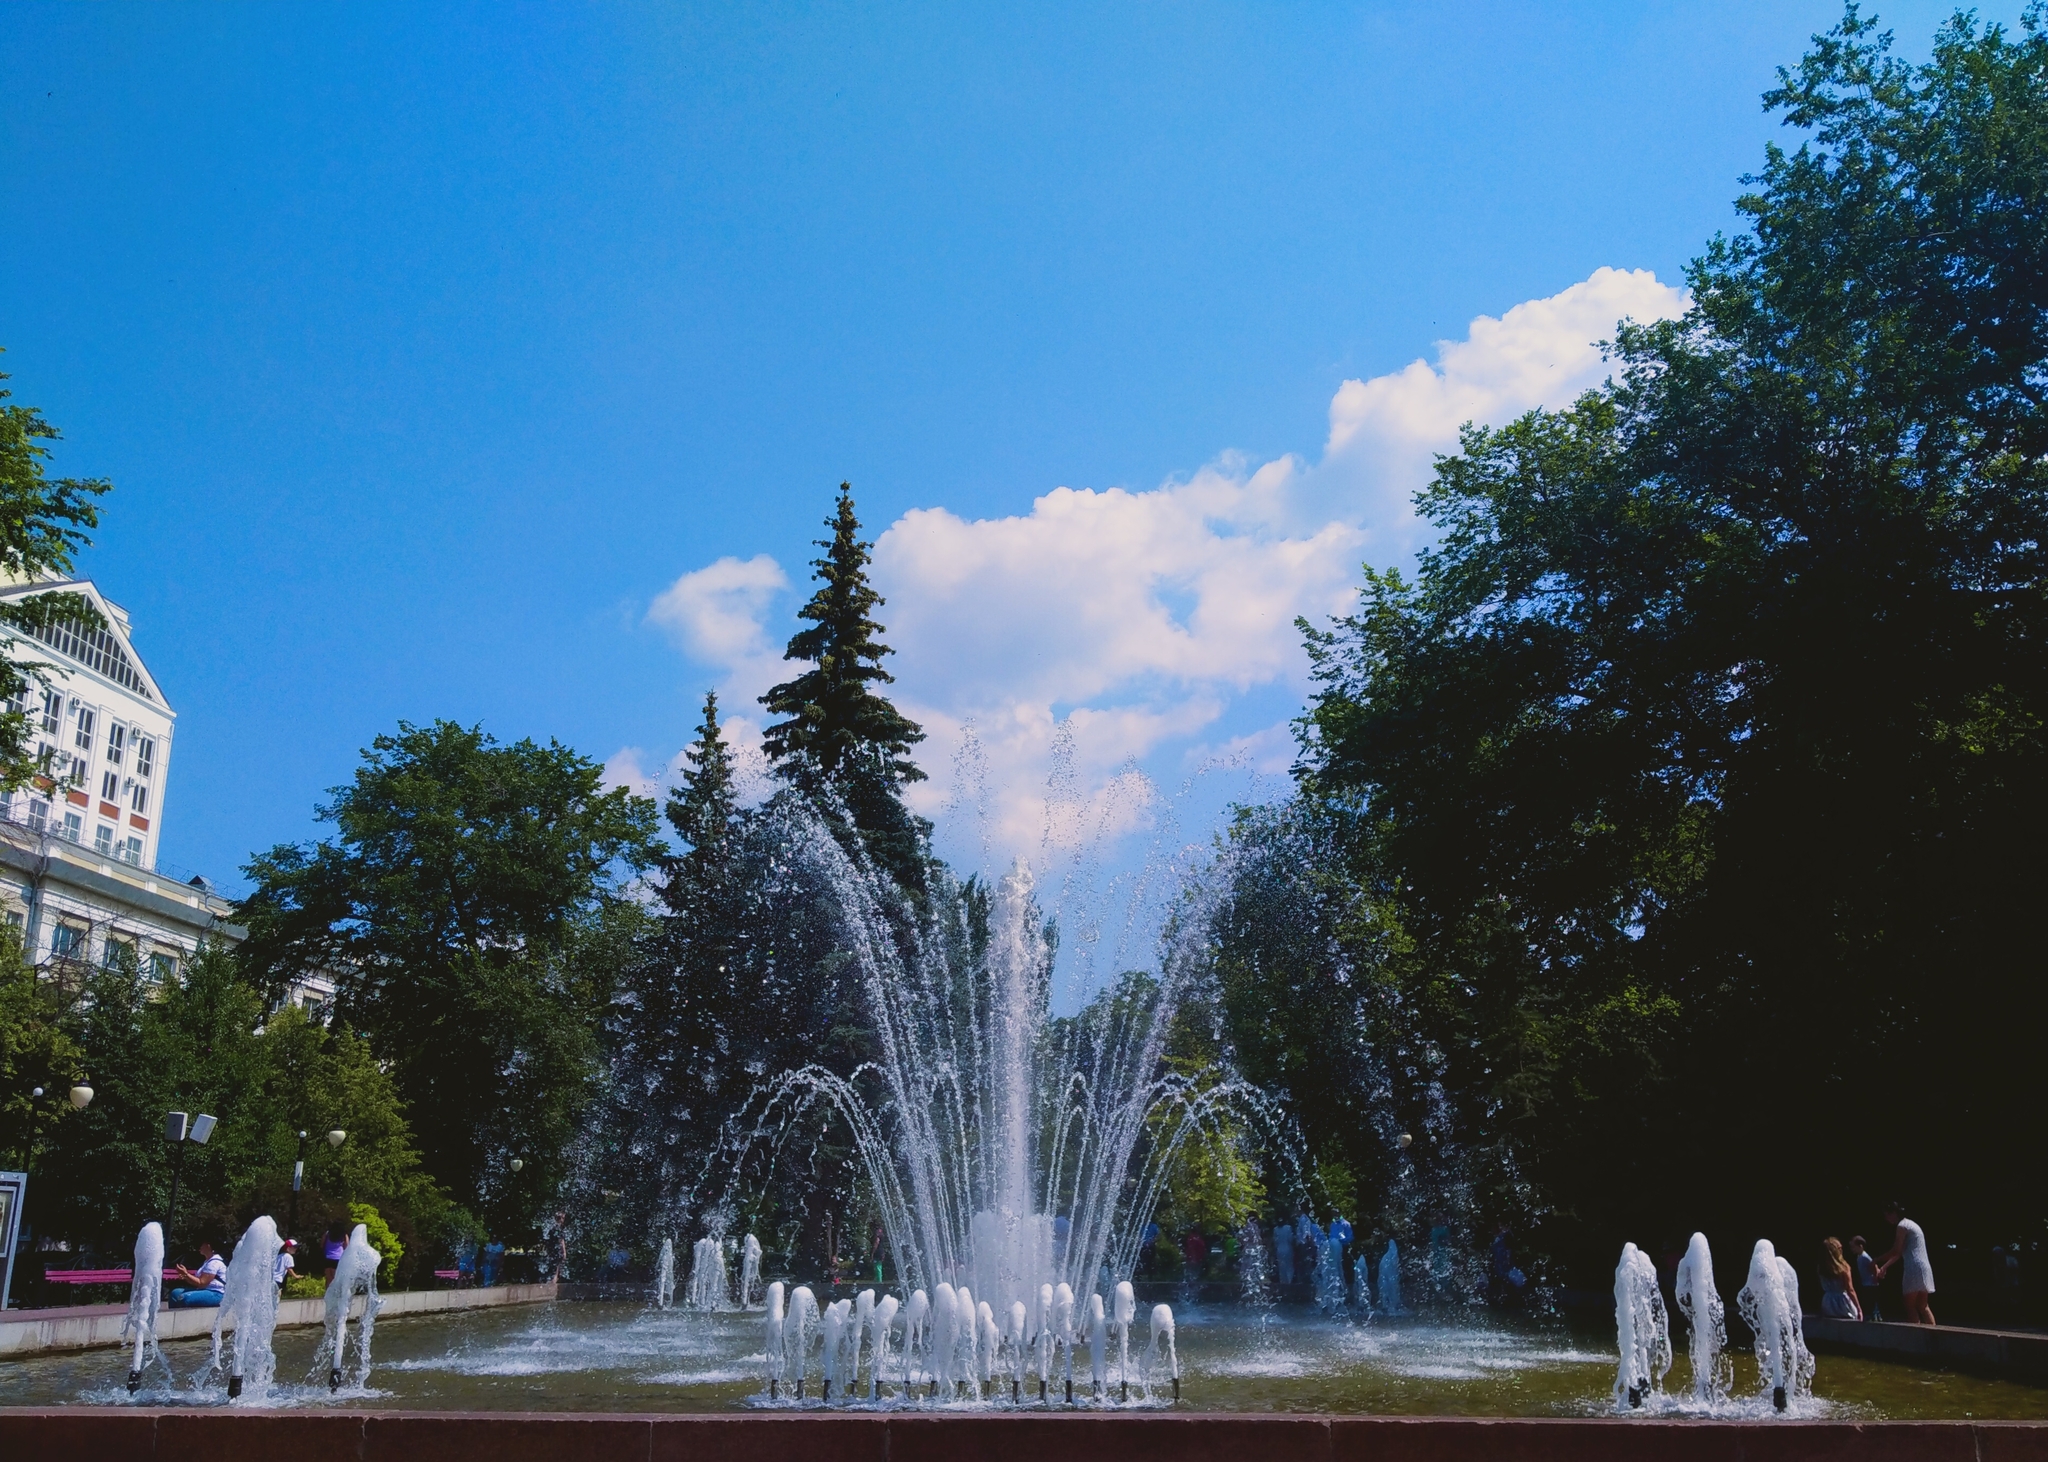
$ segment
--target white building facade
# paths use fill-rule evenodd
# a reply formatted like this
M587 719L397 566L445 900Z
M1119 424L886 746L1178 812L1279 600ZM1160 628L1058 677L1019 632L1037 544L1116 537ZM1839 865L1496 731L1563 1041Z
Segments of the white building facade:
M7 708L26 713L40 771L29 787L0 800L0 910L20 930L30 963L55 970L130 956L154 978L171 977L204 937L241 938L245 931L227 921L233 907L202 880L161 876L157 867L176 715L131 644L129 616L88 581L44 581L0 587L0 601L53 592L80 594L98 609L106 628L90 631L73 622L33 635L18 632L3 652L15 660L40 663L49 684L30 688Z

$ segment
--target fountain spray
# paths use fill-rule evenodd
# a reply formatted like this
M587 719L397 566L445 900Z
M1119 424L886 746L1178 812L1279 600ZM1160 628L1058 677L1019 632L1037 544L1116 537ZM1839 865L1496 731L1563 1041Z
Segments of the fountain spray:
M1695 1232L1675 1274L1675 1301L1690 1326L1689 1349L1694 1397L1710 1405L1726 1398L1732 1388L1732 1362L1726 1353L1725 1305L1716 1287L1710 1249L1705 1235Z
M161 1226L153 1221L144 1225L138 1234L135 1246L129 1306L122 1333L124 1342L133 1337L132 1359L127 1379L127 1390L132 1395L139 1390L146 1365L152 1357L169 1375L169 1367L162 1354L156 1335L156 1318L161 1299L164 1241Z

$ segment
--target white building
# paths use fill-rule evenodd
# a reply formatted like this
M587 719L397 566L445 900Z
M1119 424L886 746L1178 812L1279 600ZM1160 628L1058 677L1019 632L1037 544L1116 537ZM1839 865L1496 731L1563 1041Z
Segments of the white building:
M91 631L66 623L32 636L18 632L1 653L48 666L49 687L33 687L6 708L25 713L42 772L28 788L0 800L0 909L21 933L30 962L58 974L87 962L106 963L126 953L157 978L169 977L208 934L239 941L246 931L228 921L232 906L200 878L165 877L157 868L176 715L134 649L128 615L88 581L47 581L0 586L0 601L53 592L77 593L95 604L107 628Z

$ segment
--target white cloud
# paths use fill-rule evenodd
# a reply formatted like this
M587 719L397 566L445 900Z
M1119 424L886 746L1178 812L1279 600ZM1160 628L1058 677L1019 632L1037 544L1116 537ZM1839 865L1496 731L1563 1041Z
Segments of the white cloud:
M1298 701L1308 682L1295 617L1324 618L1349 606L1360 563L1404 560L1421 539L1411 500L1465 421L1498 424L1537 406L1561 407L1608 374L1598 346L1621 318L1663 319L1684 309L1685 295L1646 272L1602 269L1560 293L1474 320L1462 340L1438 342L1436 357L1372 379L1343 381L1332 398L1322 460L1310 465L1291 455L1255 465L1234 452L1150 490L1054 488L1021 515L969 521L940 506L909 511L877 537L874 560L901 703L930 733L918 760L933 777L913 794L922 811L979 805L993 853L1035 852L1053 824L1132 830L1154 815L1146 798L1132 794L1130 768L1177 747L1183 759L1214 756L1270 776L1283 772L1292 748L1284 718L1246 721L1248 701ZM737 707L785 672L766 628L767 610L790 585L771 557L728 558L681 577L648 611L691 655L724 668ZM1050 796L1045 790L1057 743L1073 784ZM984 786L959 787L954 765L965 746Z
M764 553L746 561L727 556L706 567L682 575L652 602L646 618L664 629L693 657L713 664L728 665L770 649L762 619L775 594L790 587L788 578L775 559Z

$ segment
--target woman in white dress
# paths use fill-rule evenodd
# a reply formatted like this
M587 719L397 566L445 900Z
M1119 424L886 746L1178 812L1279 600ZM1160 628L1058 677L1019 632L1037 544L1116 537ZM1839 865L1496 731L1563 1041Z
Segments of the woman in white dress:
M1894 1267L1900 1267L1903 1293L1909 1320L1913 1323L1934 1326L1936 1321L1931 1309L1931 1295L1935 1288L1925 1235L1920 1225L1906 1217L1902 1204L1892 1203L1884 1211L1885 1220L1895 1225L1895 1237L1890 1252L1877 1264L1880 1279Z

